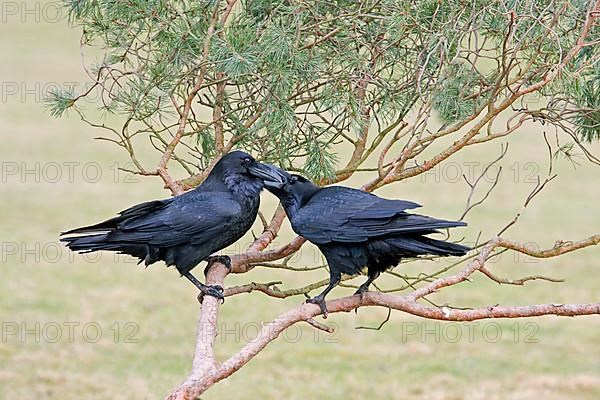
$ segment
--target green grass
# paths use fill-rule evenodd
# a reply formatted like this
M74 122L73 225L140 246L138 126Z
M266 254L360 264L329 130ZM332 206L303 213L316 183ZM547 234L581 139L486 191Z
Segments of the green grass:
M0 151L1 162L34 163L95 162L102 166L103 177L98 183L85 182L77 168L74 182L37 182L31 177L11 176L1 183L0 232L4 246L12 242L20 247L17 255L9 255L2 249L0 312L3 333L17 325L20 333L2 337L0 344L0 398L73 399L159 399L182 380L190 368L198 313L195 289L174 272L158 265L146 269L105 254L96 262L88 262L63 250L54 263L50 252L36 260L37 251L24 255L23 244L34 250L35 242L52 249L59 231L103 219L136 202L168 196L157 179L142 179L136 184L114 181L110 165L127 162L125 155L111 145L91 140L97 134L73 117L60 120L51 119L32 95L22 100L13 96L1 107L0 120L3 141ZM522 333L526 322L536 323L535 344L513 339L512 320L480 321L472 343L465 337L453 344L430 335L421 340L422 322L430 330L450 329L440 323L428 322L396 312L381 331L355 330L360 325L376 326L386 317L386 309L361 309L358 313L332 315L328 321L339 328L332 338L301 324L284 338L279 338L245 368L207 392L204 399L235 398L345 399L382 398L440 399L528 399L534 397L596 399L600 394L600 322L597 317L571 318L548 317L518 321ZM562 285L534 281L524 287L501 287L477 275L473 281L433 296L436 302L463 306L598 301L600 282L597 272L598 249L588 249L559 258L531 263L507 254L491 268L500 275L514 277L532 273L566 278ZM600 192L596 169L585 164L576 170L566 161L558 160L554 166L559 176L525 213L507 237L549 247L558 239L578 239L597 232L600 216L595 208ZM0 67L2 81L23 83L83 81L78 48L79 33L63 24L23 23L12 19L0 26L0 43L6 56ZM488 203L468 216L469 228L462 232L472 241L480 230L487 238L511 219L533 184L522 181L526 162L534 162L543 174L547 164L539 125L528 125L514 138L505 162L505 176ZM276 301L259 293L227 299L219 319L226 332L217 338L217 355L221 360L236 351L259 325L302 301L302 297ZM452 219L461 213L467 191L465 184L445 182L434 173L380 190L380 195L409 199L425 204L423 212ZM256 269L249 274L227 278L230 285L252 281L284 280L283 288L291 288L325 277L324 271L298 274ZM467 161L489 162L498 154L499 144L469 149L451 161L461 164ZM54 323L62 327L62 337L56 344L30 334L21 340L21 326L32 329L38 322L48 336ZM504 335L496 343L486 341L479 328L490 322L498 324ZM83 337L83 325L94 322L103 332L95 344ZM443 264L421 262L404 267L409 272L431 271ZM136 325L135 343L124 343L128 321ZM315 264L319 256L308 248L299 263ZM263 208L269 213L276 203L266 194ZM378 283L385 288L399 283L386 276ZM77 323L71 343L65 323ZM520 178L516 183L510 166L519 163ZM417 325L419 334L406 337L406 330ZM331 297L351 293L351 289L339 288ZM141 155L150 165L155 162L150 153ZM292 236L287 227L279 244ZM119 339L114 338L114 323L119 323ZM349 183L357 186L362 180L360 175ZM460 325L464 336L468 331L468 325Z

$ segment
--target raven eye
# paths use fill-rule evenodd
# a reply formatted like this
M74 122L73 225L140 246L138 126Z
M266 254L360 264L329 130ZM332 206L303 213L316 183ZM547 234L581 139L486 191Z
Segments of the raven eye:
M290 178L290 183L292 184L298 181L298 177L294 175Z
M245 157L242 161L243 164L247 166L248 166L252 163L252 159L249 157Z

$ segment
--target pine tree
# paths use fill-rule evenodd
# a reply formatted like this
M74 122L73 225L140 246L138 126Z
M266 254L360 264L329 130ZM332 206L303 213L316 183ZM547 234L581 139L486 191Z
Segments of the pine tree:
M423 174L464 149L495 140L509 141L527 121L555 129L555 141L543 134L542 151L573 158L577 152L596 165L600 162L585 146L600 137L600 25L595 21L600 13L600 1L537 1L339 0L335 1L241 0L152 1L74 0L64 2L72 24L81 28L83 50L103 51L100 60L86 69L92 83L86 91L54 90L46 99L50 113L57 118L72 112L130 155L137 175L158 176L175 195L200 183L221 155L235 148L247 150L257 158L303 174L323 184L343 181L357 172L367 172L362 189L369 190ZM330 311L348 311L363 305L383 305L427 318L465 320L495 317L519 317L549 314L574 315L597 313L600 305L547 305L456 309L418 302L431 293L463 281L478 270L497 283L520 284L533 279L552 279L538 276L509 281L493 274L484 264L498 249L518 251L532 257L547 258L600 243L599 234L578 242L558 242L551 250L535 251L509 240L494 238L476 246L477 252L427 277L398 276L407 282L396 291L415 290L406 296L376 293L359 300L355 296L336 300ZM198 343L192 376L170 396L174 399L195 398L214 384L236 372L288 327L303 320L320 330L329 328L311 318L319 313L308 305L287 312L262 330L258 338L219 366L214 361L213 344ZM233 258L233 273L247 272L254 264L282 260L277 268L288 268L288 259L305 242L299 237L281 248L265 250L280 230L284 215L279 209L248 251ZM277 298L306 294L319 283L285 292L270 284L253 283L235 288L234 294L259 291ZM213 338L219 305L209 296L203 302L199 338ZM471 190L462 217L487 199L499 177L478 201L473 196L483 176L466 181ZM149 141L157 152L156 165L142 165L135 153L141 139ZM551 162L547 179L538 181L524 207L554 178ZM210 277L213 283L222 285L227 271L222 267ZM520 212L500 233L504 233L519 219ZM172 176L176 164L185 175ZM457 268L463 268L458 275L444 275ZM507 124L494 123L501 114ZM507 154L505 145L497 161Z

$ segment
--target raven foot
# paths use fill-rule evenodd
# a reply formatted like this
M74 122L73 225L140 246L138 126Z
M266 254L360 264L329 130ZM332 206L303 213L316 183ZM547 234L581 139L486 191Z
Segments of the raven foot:
M204 275L206 276L212 265L212 264L216 262L221 263L227 267L230 272L231 270L231 258L228 256L224 255L221 255L217 256L210 256L205 259L207 263L207 265L204 270Z
M307 299L305 303L310 303L319 305L320 308L323 315L323 319L328 317L328 312L325 300L325 296L321 295L319 295L312 298Z
M221 301L221 304L225 302L223 293L224 289L219 285L203 285L197 288L201 289L198 295L198 300L201 304L205 295L215 297Z
M360 286L359 287L354 294L355 295L360 295L362 300L363 294L369 291L369 286L364 284Z
M359 295L362 303L364 294L368 292L369 290L369 284L367 283L360 285L359 287L354 294L355 295ZM358 310L358 307L354 309L355 314L357 314Z

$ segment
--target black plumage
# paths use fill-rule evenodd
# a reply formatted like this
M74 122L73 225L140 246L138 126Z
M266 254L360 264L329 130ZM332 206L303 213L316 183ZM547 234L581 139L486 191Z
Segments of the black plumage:
M368 280L360 286L357 293L364 293L375 278L387 269L397 265L402 258L410 258L424 255L455 256L463 255L470 249L461 245L431 238L426 236L445 228L465 226L464 222L442 220L406 212L421 205L409 201L384 199L370 193L355 189L341 186L319 187L302 177L279 170L284 182L265 181L267 189L279 198L285 210L294 231L316 245L325 256L330 270L330 283L322 293L307 301L318 304L326 315L325 295L339 283L342 273L352 275L360 273L365 266L368 268Z
M97 224L68 231L61 234L61 239L71 250L84 253L104 250L127 254L137 258L147 266L161 260L169 266L173 265L204 293L221 298L222 288L205 286L189 272L204 259L210 261L210 255L232 244L243 236L251 227L257 215L264 179L281 179L273 168L257 162L248 154L238 150L224 156L215 166L204 182L198 187L179 196L167 199L151 201L139 204L120 212L118 216Z

